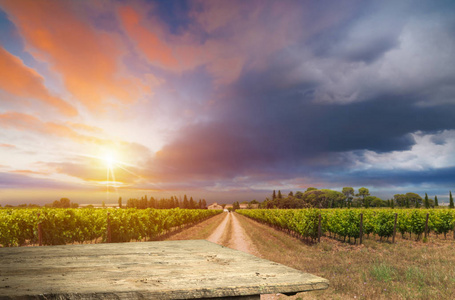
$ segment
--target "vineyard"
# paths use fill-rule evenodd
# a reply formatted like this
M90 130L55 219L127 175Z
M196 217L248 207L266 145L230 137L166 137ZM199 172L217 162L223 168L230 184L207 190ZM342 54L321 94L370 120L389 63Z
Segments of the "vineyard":
M194 209L169 209L165 210L149 209L72 209L45 208L41 209L0 209L0 243L3 247L18 246L30 244L56 245L88 242L92 243L101 242L126 242L145 239L152 240L171 231L178 229L184 226L197 223L222 212L218 210Z
M455 211L445 209L399 209L395 210L387 209L331 209L327 210L309 209L288 209L280 210L259 209L255 210L238 210L237 212L252 219L272 226L303 238L315 240L322 234L343 240L344 241L354 239L355 243L362 233L368 236L372 235L380 238L380 240L387 239L393 236L394 231L400 233L404 237L420 239L425 232L437 235L443 234L446 239L448 232L454 230L455 222Z

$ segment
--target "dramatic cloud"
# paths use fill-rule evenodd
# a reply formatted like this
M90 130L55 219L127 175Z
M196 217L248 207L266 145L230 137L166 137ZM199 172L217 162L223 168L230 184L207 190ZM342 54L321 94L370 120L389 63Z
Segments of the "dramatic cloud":
M43 81L43 77L36 73L36 71L24 65L21 60L0 47L0 89L8 92L9 93L20 97L37 99L47 104L55 107L58 111L67 116L73 116L77 115L77 110L72 106L66 102L56 97L51 95L44 85Z
M445 195L453 183L455 139L455 11L452 1L422 1L418 3L388 1L116 1L110 2L40 1L4 1L0 3L3 39L0 51L0 118L0 163L5 181L3 188L12 193L19 187L37 188L38 183L51 190L54 183L58 189L66 183L98 191L114 192L104 157L115 156L116 192L126 198L137 193L182 194L189 191L202 197L225 201L263 199L272 190L303 190L310 186L339 189L345 186L368 187L372 193L387 198L396 193L411 192Z
M125 49L116 36L97 29L87 23L85 18L78 15L77 3L69 1L20 1L3 1L2 7L17 27L20 33L25 40L28 50L36 60L45 61L50 64L51 68L60 74L68 91L87 107L91 109L103 110L104 106L109 104L108 99L112 98L122 103L129 104L135 102L142 92L148 91L147 87L137 78L129 76L122 76L120 58L124 53Z

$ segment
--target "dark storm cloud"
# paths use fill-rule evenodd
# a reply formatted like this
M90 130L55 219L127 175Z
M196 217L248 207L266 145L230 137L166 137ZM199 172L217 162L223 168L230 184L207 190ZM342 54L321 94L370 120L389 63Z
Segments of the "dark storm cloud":
M264 68L243 68L240 78L228 86L219 88L216 104L210 110L211 118L181 129L177 137L163 148L152 163L156 172L166 173L171 177L177 177L172 172L178 171L180 178L210 183L240 176L257 176L258 180L285 179L304 177L339 185L379 185L423 183L433 180L435 184L448 184L447 177L451 175L451 170L430 169L419 172L404 170L389 173L374 166L367 171L353 171L356 161L342 155L349 152L360 153L367 150L378 154L396 151L410 151L415 143L413 133L418 132L425 134L455 129L454 113L455 85L455 42L453 36L453 14L430 4L415 6L411 3L372 2L353 9L351 16L311 36L307 36L270 56Z
M406 8L407 4L396 2L390 5L383 5L383 3L377 2L365 1L356 11L352 18L346 20L338 26L330 28L321 34L314 37L306 43L315 55L323 57L337 57L351 61L361 61L366 63L370 63L381 57L388 51L396 47L399 43L399 36L402 29L408 18L406 15L400 15Z
M398 194L410 192L414 192L423 196L426 192L431 197L437 195L448 201L448 196L449 190L455 190L453 179L455 176L455 167L448 167L450 168L432 169L415 171L403 170L367 170L351 172L338 172L329 176L325 174L317 174L328 179L327 185L332 186L353 186L358 187L365 186L370 187L370 192L375 195L387 199L392 198L394 194Z

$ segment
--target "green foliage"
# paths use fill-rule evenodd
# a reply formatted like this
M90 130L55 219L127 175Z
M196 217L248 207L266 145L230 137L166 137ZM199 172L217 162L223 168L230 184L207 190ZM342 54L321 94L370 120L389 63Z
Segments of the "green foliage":
M426 209L430 208L430 204L429 199L427 193L425 193L425 199L424 197L425 201L424 199L424 205Z
M174 228L201 221L223 211L200 209L202 210L172 209L167 210L145 209L120 209L112 210L88 208L84 209L63 209L45 208L41 209L0 209L0 244L5 247L20 246L26 243L38 243L38 223L41 223L44 245L58 245L72 243L95 242L99 239L107 241L107 226L109 218L112 242L127 242L133 240L140 240L145 238L152 239Z
M313 209L308 209L296 210L297 209L284 210L251 209L253 210L239 210L238 213L263 223L273 226L282 230L286 230L294 232L306 238L316 239L318 234L319 210Z
M397 275L397 271L392 267L383 262L381 262L381 263L373 265L371 269L370 270L370 275L374 278L379 281L388 282L393 280L396 279Z
M410 208L411 206L414 207L418 208L419 207L423 204L423 200L420 195L419 195L415 193L408 193L404 194L398 194L394 195L394 201L397 206L402 207Z
M449 208L453 209L454 207L454 202L451 191L450 190L449 199Z
M394 215L389 213L388 211L378 211L378 212L374 217L374 231L381 239L384 237L389 237L393 235L394 221Z
M61 198L60 200L56 200L51 204L46 204L46 207L61 208L77 208L79 205L76 203L71 203L71 201L67 198Z
M337 209L321 210L309 208L311 209L294 209L278 210L262 209L240 210L239 213L258 221L286 231L293 232L303 237L313 239L317 239L318 221L318 215L321 214L322 226L322 233L329 233L345 240L353 238L358 239L360 232L360 214L363 214L363 231L365 235L373 234L378 236L382 239L391 237L393 233L395 214L397 214L397 231L403 235L408 234L413 234L419 239L425 229L426 214L429 213L429 229L437 234L442 234L446 235L448 231L452 230L455 222L455 212L449 210L431 209L426 210L420 209L400 209L396 210L390 209Z
M411 225L411 232L418 235L418 237L424 232L425 228L425 215L423 211L419 210L412 210L410 219Z
M455 222L454 214L451 212L447 210L439 210L435 211L431 211L430 214L430 224L431 224L430 228L437 234L444 234L445 239L448 232L453 229L453 222Z

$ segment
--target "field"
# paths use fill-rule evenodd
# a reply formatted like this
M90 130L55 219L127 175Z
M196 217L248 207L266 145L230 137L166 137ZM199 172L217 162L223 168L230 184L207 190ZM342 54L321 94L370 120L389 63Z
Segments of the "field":
M3 247L33 245L59 245L79 243L118 242L124 242L148 240L154 240L189 225L193 225L199 222L222 212L215 210L193 209L96 209L74 209L44 208L42 209L0 209L0 243Z
M247 252L328 279L330 283L329 290L298 294L289 299L455 299L455 242L451 229L445 234L435 232L436 222L432 221L429 232L429 236L425 239L422 231L412 233L414 229L410 228L410 234L397 233L394 244L391 239L381 238L372 231L369 236L365 236L361 245L354 243L354 239L345 241L341 235L335 235L328 230L330 219L325 217L325 232L320 243L310 237L297 234L286 228L273 227L246 217L240 214L253 211L242 211L232 214L213 214L211 218L200 218L198 222L190 220L185 210L93 210L92 214L99 214L103 224L107 224L107 212L111 211L110 220L114 236L132 240L143 240L156 237L159 232L161 238L172 239L209 239L218 231L223 231L216 242L238 249L239 245L237 241L240 227L249 245L242 245ZM35 240L38 218L33 219L39 210L0 210L3 215L1 225L3 238L21 226L11 226L14 222L18 224L24 220L20 215L29 214L28 220L33 218L31 233ZM160 221L160 231L153 231L154 235L149 237L142 228L139 233L133 233L132 228L141 228L138 223L150 220L151 216L168 216L155 219ZM51 210L43 213L50 220L55 220L49 216L65 216L82 213L90 215L90 211L80 210ZM56 240L60 243L73 243L78 234L68 231L64 234L56 236L67 240ZM98 242L107 241L107 225L99 225ZM419 225L415 227L421 228L422 216L426 216L427 210L402 211L401 214L419 214ZM286 218L277 220L289 220L290 212L283 210L269 210L271 214L284 214ZM186 215L192 227L183 227L184 222L178 219ZM285 296L272 295L265 299L285 299ZM318 216L319 211L306 212L308 217ZM324 210L327 215L334 214L342 210ZM366 216L375 210L362 211ZM119 223L132 226L114 227ZM19 245L21 241L13 238L15 245ZM76 223L67 222L66 226L75 226ZM40 219L43 225L45 218L42 214ZM180 227L184 229L176 231L171 229ZM366 224L372 218L365 217ZM162 235L167 230L170 235ZM355 215L361 211L353 210ZM85 231L75 231L81 234ZM382 212L393 212L388 210Z
M426 243L421 240L416 242L415 237L397 235L394 245L389 241L381 241L376 237L371 236L365 238L362 245L343 242L337 239L323 236L320 243L312 243L292 236L284 232L240 215L236 214L239 221L261 257L323 277L330 281L330 286L328 290L301 294L288 298L280 295L279 299L455 299L455 243L452 237L445 239L443 235L431 234ZM186 239L201 238L206 239L211 235L212 231L222 223L223 216L219 215L173 236L169 239ZM231 229L226 228L227 235Z

